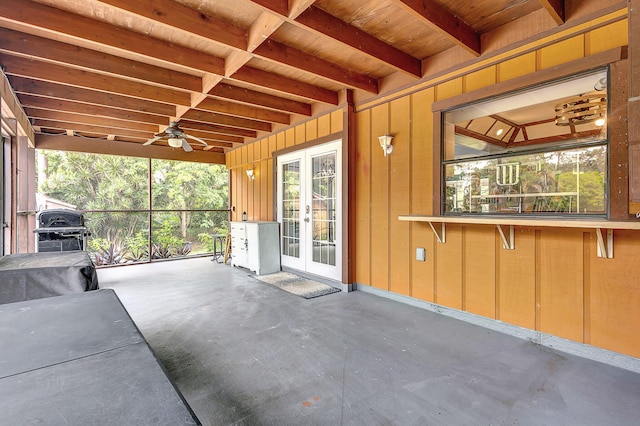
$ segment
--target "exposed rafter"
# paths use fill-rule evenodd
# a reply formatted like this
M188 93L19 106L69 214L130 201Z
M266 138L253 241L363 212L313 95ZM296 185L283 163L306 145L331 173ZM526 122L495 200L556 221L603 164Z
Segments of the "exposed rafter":
M228 102L213 98L207 98L197 105L197 109L213 112L225 114L233 116L243 117L268 122L274 122L284 124L290 124L290 118L288 114L270 110L240 104L236 103Z
M106 3L139 16L192 33L227 46L247 50L247 34L245 30L171 0L101 0L102 3Z
M557 24L560 25L564 23L565 19L565 15L564 0L539 0L543 7Z
M126 129L142 131L148 134L157 132L158 124L149 124L119 119L111 117L105 117L62 111L58 111L47 109L26 107L25 112L33 119L39 119L69 123L86 124L104 127L109 127L112 129Z
M355 72L339 67L332 63L274 41L268 40L253 51L255 54L263 58L290 66L297 69L305 71L350 87L364 90L373 93L377 93L378 89L377 80Z
M78 46L3 28L0 28L0 51L15 55L33 57L86 70L92 70L107 74L164 86L180 90L193 91L200 91L202 87L202 78L179 72L100 52Z
M217 0L213 2L177 0L1 0L0 5L0 63L30 119L43 134L87 135L112 148L123 145L122 153L163 151L164 146L142 147L142 143L174 121L214 145L207 154L227 150L334 110L340 101L348 97L367 103L426 77L425 72L448 69L469 60L469 53L482 55L481 37L487 41L487 49L506 48L513 42L518 20L535 27L528 34L550 31L566 21L564 0L495 0L470 4L464 0L379 0L348 2L337 0ZM41 146L86 147L86 139L76 144L70 135ZM579 10L582 2L573 2L571 15L582 16L592 15L600 2L590 2L586 12ZM603 0L602 10L624 9L623 1ZM204 147L194 147L194 157L203 152ZM502 138L507 143L516 133L512 132Z
M257 132L252 130L241 129L232 127L210 124L199 122L187 120L182 120L180 123L180 127L184 129L192 129L199 130L221 134L233 135L245 138L254 138L257 136Z
M353 26L346 23L338 19L316 7L311 7L299 15L295 21L320 34L331 38L360 51L397 69L417 77L421 77L421 61L391 46Z
M190 120L213 124L228 126L251 130L266 132L271 132L272 126L270 123L254 120L209 112L192 109L183 115L182 118Z
M45 109L53 111L69 112L73 113L125 120L143 123L162 125L166 122L166 118L158 115L131 111L108 107L55 99L51 99L39 96L22 94L17 96L23 106Z
M432 0L400 0L400 3L408 10L424 19L427 24L436 29L443 32L446 36L473 54L478 55L482 54L481 49L480 35L477 33L468 25L456 16L451 13L438 3Z
M6 68L6 74L12 75L94 89L96 90L127 95L143 99L180 105L190 105L190 95L186 93L132 81L121 78L103 75L66 67L59 65L0 54L0 61Z
M248 104L258 105L263 107L280 111L309 116L311 115L311 105L306 103L300 102L266 94L252 90L242 88L228 84L218 84L215 88L209 91L209 95L223 99L226 99Z
M37 141L39 149L52 149L65 150L103 154L109 154L118 153L122 155L139 156L141 153L139 144L123 143L117 139L113 140L108 139L91 141L90 139L59 135L52 135L40 134ZM209 150L205 152L199 152L196 156L185 153L182 149L176 150L168 149L161 146L146 146L144 150L151 158L178 160L224 164L225 160L223 151L221 149Z
M27 30L31 27L37 27L69 40L76 39L81 39L122 51L141 55L151 61L159 61L172 64L175 69L180 69L212 73L221 75L224 71L224 59L213 56L198 50L172 44L129 30L47 6L28 1L18 0L3 0L0 4L0 23L14 24L20 24Z
M127 110L143 112L165 116L171 116L175 115L176 107L172 104L147 101L126 96L77 87L16 76L12 78L12 86L17 94L31 94L53 98L62 99L91 104L108 104L113 107Z
M251 67L244 67L231 76L232 79L264 87L287 94L295 95L309 100L338 105L338 96L337 92L299 81L276 75Z
M288 0L253 0L253 2L260 5L266 9L270 10L278 14L285 16L289 16L289 4Z

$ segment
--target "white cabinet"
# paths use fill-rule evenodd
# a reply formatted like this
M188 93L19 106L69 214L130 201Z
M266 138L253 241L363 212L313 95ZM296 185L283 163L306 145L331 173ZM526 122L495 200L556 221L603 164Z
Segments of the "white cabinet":
M255 272L259 275L272 273L280 271L279 231L278 222L246 222L231 222L231 265L243 267Z

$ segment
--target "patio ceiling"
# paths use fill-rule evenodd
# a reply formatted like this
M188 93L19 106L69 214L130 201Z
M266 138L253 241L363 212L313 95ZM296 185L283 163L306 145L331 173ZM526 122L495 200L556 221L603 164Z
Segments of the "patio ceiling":
M36 132L36 146L96 151L97 141L114 153L144 153L142 144L176 120L187 133L205 140L209 147L194 146L193 156L224 152L339 105L349 88L359 100L371 99L395 86L414 83L445 68L449 68L561 25L568 19L575 19L621 2L586 0L491 0L470 2L466 0L210 0L1 0L0 9L0 62ZM174 150L161 141L162 149Z

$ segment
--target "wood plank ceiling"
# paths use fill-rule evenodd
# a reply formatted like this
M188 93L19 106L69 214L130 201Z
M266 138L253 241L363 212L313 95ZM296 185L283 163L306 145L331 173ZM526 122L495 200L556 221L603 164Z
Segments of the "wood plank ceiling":
M0 63L25 110L40 137L82 138L108 140L115 154L119 147L137 147L176 120L185 131L208 142L208 147L193 146L197 151L223 152L337 106L349 88L358 99L372 98L385 92L386 81L416 82L433 72L434 61L440 57L459 63L479 57L495 47L515 42L512 30L501 43L491 36L500 29L522 22L522 39L563 24L568 15L574 16L616 3L611 1L567 0L337 0L1 0L0 5Z

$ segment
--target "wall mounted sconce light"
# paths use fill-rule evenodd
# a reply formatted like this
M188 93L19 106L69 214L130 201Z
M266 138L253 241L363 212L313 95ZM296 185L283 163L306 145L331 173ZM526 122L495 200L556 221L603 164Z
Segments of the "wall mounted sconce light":
M250 180L255 180L254 170L253 169L250 169L246 170L246 172L247 175Z
M386 135L380 136L378 137L380 145L383 150L385 156L392 153L394 148L392 144L393 136L388 135L384 134Z

